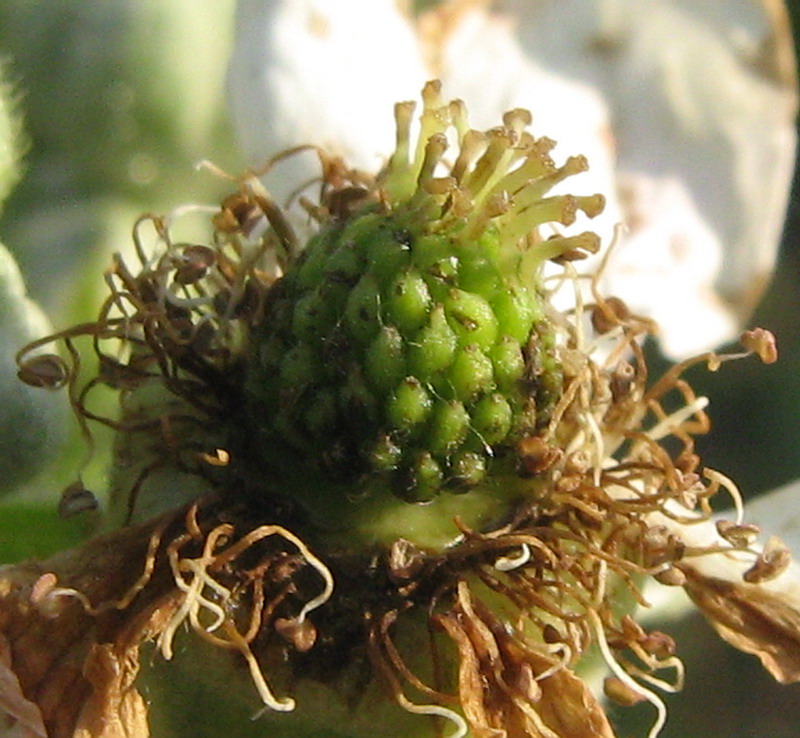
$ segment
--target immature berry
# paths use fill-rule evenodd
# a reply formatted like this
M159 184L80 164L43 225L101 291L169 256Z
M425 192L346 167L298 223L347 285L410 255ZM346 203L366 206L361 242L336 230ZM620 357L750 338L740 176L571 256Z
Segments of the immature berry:
M482 483L492 468L521 438L538 433L547 422L561 389L561 372L538 269L545 259L558 254L558 239L541 240L535 228L547 220L571 221L577 208L594 215L602 206L602 198L542 197L555 182L576 170L574 160L558 170L541 145L522 129L528 120L520 110L507 116L505 126L487 133L484 152L467 151L461 107L441 104L435 85L426 89L421 146L411 161L402 156L409 142L401 142L388 167L361 199L364 204L342 217L321 217L321 230L268 296L264 319L256 330L247 380L249 421L267 462L285 475L343 481L351 495L381 476L398 497L415 502L430 500L446 489L463 491ZM442 134L451 124L461 132L461 149L448 173L443 156L447 142ZM473 149L479 133L467 136ZM563 238L565 251L575 244ZM446 177L433 177L443 167ZM520 178L526 167L532 176Z

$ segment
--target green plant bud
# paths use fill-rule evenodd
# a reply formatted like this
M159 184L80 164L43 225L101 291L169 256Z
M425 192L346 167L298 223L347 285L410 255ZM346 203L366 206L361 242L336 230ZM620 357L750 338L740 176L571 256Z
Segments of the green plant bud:
M467 403L473 400L476 396L489 390L493 387L493 368L491 360L484 354L476 344L470 344L459 350L447 374L450 383L457 399Z
M402 450L398 444L387 434L382 434L370 452L368 461L373 469L379 472L387 472L395 470L398 466L402 457Z
M470 417L462 402L455 400L445 403L440 403L435 407L427 439L430 450L435 457L444 458L452 454L465 439L470 428Z
M324 265L324 272L326 277L355 284L363 272L363 253L351 241L345 241L331 253Z
M427 502L435 498L442 485L444 476L440 465L428 451L422 451L416 457L407 472L400 477L401 483L398 492L401 497L409 502Z
M408 430L426 420L433 406L433 401L428 392L416 378L408 376L398 387L394 393L389 399L387 406L387 419L392 429Z
M454 288L449 291L444 303L448 323L455 333L457 337L459 345L478 344L483 350L491 347L496 338L498 330L498 321L489 303L479 295Z
M517 384L523 377L525 370L525 360L520 344L510 336L506 335L489 350L489 357L492 363L495 383L500 391L504 393L512 392L517 388Z
M338 417L336 397L334 392L329 389L321 389L313 394L313 398L310 398L309 407L305 415L306 427L313 433L322 433L330 430L334 428Z
M410 343L409 350L409 363L412 373L423 380L427 380L448 367L453 359L457 342L456 334L450 327L446 318L444 306L438 305L433 308L430 314L428 325L421 329Z
M281 365L280 374L280 389L282 402L293 402L314 382L318 363L313 351L307 343L299 343L287 352Z
M518 126L525 121L514 113L506 130L466 136L452 165L442 159L447 138L440 132L430 136L414 152L400 150L374 182L349 181L338 169L314 214L321 230L265 294L263 316L247 338L253 349L246 371L247 414L257 426L254 433L268 447L270 434L287 434L287 444L302 451L295 457L271 454L276 472L297 488L322 489L336 459L348 499L375 500L385 487L405 499L429 499L447 488L481 487L488 460L514 452L516 441L546 424L563 385L552 323L545 317L539 285L542 260L558 255L560 242L541 249L534 237L523 250L521 238L535 230L544 181L533 187L529 181L555 170L544 158L548 143L519 138ZM437 126L458 115L458 106L427 113L425 126ZM504 176L515 195L512 202L502 194ZM271 223L282 245L287 237L278 221ZM574 243L564 240L563 250L574 250ZM438 176L449 167L453 176Z
M431 296L425 281L416 269L410 269L396 277L389 287L384 307L387 320L396 325L404 334L409 335L422 327L427 319L431 306Z
M542 217L570 225L579 209L593 216L603 197L545 196L553 185L588 166L577 156L558 169L547 154L554 142L524 133L530 114L514 109L486 134L468 129L462 102L443 105L435 81L424 89L420 141L411 147L410 103L397 104L397 150L375 178L321 152L321 201L305 208L322 232L303 252L285 216L250 171L214 215L211 246L174 240L169 217L145 215L133 226L139 272L115 258L99 318L31 343L17 355L17 375L27 384L52 390L63 386L89 440L89 422L100 421L116 432L118 497L130 526L39 565L8 569L3 616L25 639L20 684L54 655L49 640L36 635L46 620L63 630L55 646L79 646L83 672L105 666L110 675L67 686L96 713L120 721L126 735L147 733L146 707L133 687L128 711L119 709L119 654L136 658L141 640L155 640L164 659L172 657L175 634L187 628L218 649L234 653L237 669L251 677L267 721L253 732L296 736L557 735L615 735L579 671L592 666L591 642L636 701L650 699L659 714L651 736L664 726L664 704L647 686L673 661L672 639L638 626L628 612L642 601L643 572L676 573L690 543L693 557L750 547L752 535L726 536L721 523L707 547L692 539L679 513L687 498L724 489L741 508L740 496L731 480L690 473L701 405L679 373L697 362L716 364L731 356L703 353L652 383L640 350L629 365L620 358L652 331L647 321L621 316L596 293L596 306L615 327L609 354L596 360L593 341L584 341L581 307L559 313L543 286L545 258L569 262L598 245L594 234L548 238ZM62 669L36 693L48 696L34 722L77 734L86 726L85 709L61 711ZM770 541L743 578L753 585L782 575L789 551ZM97 502L80 479L66 488L59 510L73 512ZM760 329L741 338L746 348L774 361L774 337ZM105 416L94 387L121 391L121 418ZM174 497L157 516L135 509L155 492ZM92 348L100 372L81 362L77 338ZM157 243L151 255L138 236L140 226L154 227ZM714 524L706 505L691 512L691 524ZM563 277L578 287L585 278L568 266ZM46 345L56 338L64 345L63 359ZM632 648L642 668L627 668ZM460 150L443 158L450 139Z
M496 393L483 397L474 407L472 413L472 428L485 445L491 446L500 442L506 438L512 426L513 414L511 406L502 394Z
M466 491L482 482L486 474L486 459L484 454L468 451L460 451L454 455L449 468L450 476L448 481L450 486L456 491Z
M403 347L403 340L398 330L393 326L389 325L383 327L377 336L368 347L365 358L365 370L370 383L381 393L386 394L394 388L406 375L406 364Z
M410 260L410 248L403 234L389 231L382 231L369 246L367 254L367 270L378 282L382 287L394 279L396 275L408 267Z
M362 276L349 295L345 309L345 319L350 333L358 342L365 342L372 338L378 331L380 327L379 317L380 301L379 285L376 278L369 273Z
M530 289L515 285L509 285L503 291L493 298L491 303L499 328L499 334L508 335L522 345L526 344L534 322L542 317L542 309L536 294Z

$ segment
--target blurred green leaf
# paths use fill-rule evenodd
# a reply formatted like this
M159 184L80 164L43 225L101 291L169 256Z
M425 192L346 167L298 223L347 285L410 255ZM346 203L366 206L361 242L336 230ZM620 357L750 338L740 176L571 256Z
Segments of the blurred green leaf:
M63 520L56 514L55 505L49 508L25 503L0 505L0 560L5 564L31 558L44 559L79 542L85 535L85 524L81 519Z
M19 162L22 149L22 129L15 92L10 84L6 81L3 67L0 63L0 206L19 177Z
M0 243L0 493L11 491L19 484L33 477L52 456L52 450L58 446L63 429L65 404L63 395L23 384L17 377L16 353L26 342L49 333L49 323L37 305L27 298L21 275L10 253Z

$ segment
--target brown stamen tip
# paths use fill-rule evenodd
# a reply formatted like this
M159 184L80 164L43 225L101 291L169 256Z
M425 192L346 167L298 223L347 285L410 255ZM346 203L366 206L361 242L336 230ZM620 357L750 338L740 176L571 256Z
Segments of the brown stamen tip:
M752 330L744 331L740 336L740 342L744 348L753 353L757 354L763 363L767 364L771 364L776 362L778 358L777 346L774 334L766 329L760 328L756 328Z
M777 536L771 536L767 541L762 552L757 558L753 566L744 573L743 578L745 582L752 584L759 584L776 578L786 570L791 562L791 552Z
M69 377L69 371L66 364L59 356L52 354L43 354L27 360L20 364L18 375L19 379L30 386L51 389L58 389L65 385Z

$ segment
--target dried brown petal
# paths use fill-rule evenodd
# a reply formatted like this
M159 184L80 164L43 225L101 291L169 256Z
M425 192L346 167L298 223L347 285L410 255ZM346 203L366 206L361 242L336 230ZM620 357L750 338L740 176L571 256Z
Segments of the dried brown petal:
M768 543L762 555L783 566L783 573L768 581L745 582L744 575L753 564L749 554L733 550L696 557L687 557L678 565L686 577L685 590L721 636L738 649L757 656L775 679L782 683L800 682L800 566L785 559L784 548L778 539ZM729 547L710 520L687 525L659 514L651 516L650 522L663 524L689 548Z
M47 734L39 707L25 696L16 673L11 668L11 652L10 645L5 637L0 634L0 725L9 728L15 727L21 729L23 735L32 738L47 738Z
M146 705L132 685L138 669L137 649L141 640L148 637L163 608L153 599L141 596L123 628L113 606L97 612L89 612L90 602L117 601L141 574L152 527L127 528L115 534L96 539L73 551L61 553L44 563L24 563L0 569L0 707L32 731L29 735L51 738L147 738ZM156 585L153 594L160 599L165 591Z
M758 657L764 666L777 681L786 684L800 681L800 589L796 582L786 582L786 589L777 585L781 582L773 582L763 585L725 580L708 576L691 567L683 567L687 576L686 591L709 620L720 636L737 648Z
M93 644L83 668L84 675L93 687L93 691L80 712L73 738L148 738L150 734L147 721L147 707L144 700L134 687L134 681L139 669L138 645L120 653L110 644Z
M616 677L607 677L604 681L603 689L606 696L615 703L622 706L627 707L643 702L645 698L641 693L634 690Z
M471 735L477 738L496 738L502 735L530 738L614 738L614 733L601 706L584 682L554 657L526 645L471 594L463 582L459 587L458 603L454 611L435 617L437 621L456 645L459 658L459 695L462 707L471 727ZM530 676L538 677L535 690L530 683Z

